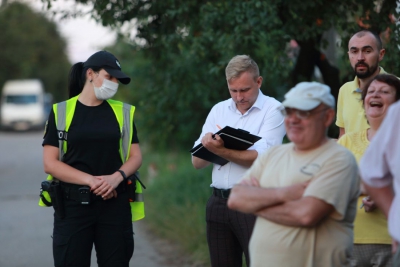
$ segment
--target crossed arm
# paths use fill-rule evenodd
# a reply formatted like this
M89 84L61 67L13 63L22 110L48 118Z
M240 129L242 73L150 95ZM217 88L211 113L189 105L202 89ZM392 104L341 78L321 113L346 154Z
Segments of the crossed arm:
M264 188L260 187L257 179L252 178L249 180L245 180L240 184L233 187L228 202L228 207L245 213L250 213L259 216L276 223L291 226L311 227L315 225L335 210L333 206L317 198L309 196L303 197L304 191L309 182L300 183L285 187L275 188Z

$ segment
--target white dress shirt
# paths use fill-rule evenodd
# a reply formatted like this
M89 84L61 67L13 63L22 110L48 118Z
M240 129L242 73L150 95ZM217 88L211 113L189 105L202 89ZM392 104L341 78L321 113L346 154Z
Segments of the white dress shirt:
M217 103L211 110L202 129L202 133L194 145L195 146L201 143L201 140L206 133L214 133L219 130L217 125L223 128L227 126L234 128L239 128L249 132L249 133L263 137L251 147L247 150L256 150L259 156L272 146L281 144L285 134L284 121L284 117L279 110L281 103L274 98L266 96L259 89L259 93L255 103L246 113L242 114L237 108L235 103L231 98L227 100ZM222 189L228 189L233 187L237 183L248 168L229 161L226 165L222 166L213 163L212 180L211 187Z
M390 106L387 114L377 133L374 137L370 145L361 160L360 165L360 171L362 180L371 187L380 188L392 185L394 189L395 196L389 211L388 226L390 235L400 243L400 101Z

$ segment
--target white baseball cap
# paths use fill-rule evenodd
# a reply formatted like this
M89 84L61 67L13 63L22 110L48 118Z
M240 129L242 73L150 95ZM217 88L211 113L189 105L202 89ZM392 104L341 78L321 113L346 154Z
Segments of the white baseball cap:
M322 103L323 103L332 108L335 108L335 100L333 96L330 92L330 87L326 85L316 82L300 82L287 93L285 95L285 99L282 103L284 107L293 108L306 111L311 110L315 108Z

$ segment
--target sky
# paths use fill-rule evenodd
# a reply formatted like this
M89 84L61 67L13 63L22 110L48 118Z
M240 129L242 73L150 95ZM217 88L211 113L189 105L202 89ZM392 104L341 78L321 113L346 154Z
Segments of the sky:
M91 19L89 15L81 18L74 18L62 20L62 21L58 18L52 18L49 13L45 8L41 0L18 0L21 2L27 3L36 11L45 14L48 19L54 21L58 26L59 31L62 37L63 36L67 43L67 55L72 64L79 62L84 62L91 55L106 46L111 45L115 42L117 34L109 28L104 27L93 19ZM56 0L53 4L52 10L77 8L79 10L88 10L88 7L81 4L76 4L75 1L67 0Z

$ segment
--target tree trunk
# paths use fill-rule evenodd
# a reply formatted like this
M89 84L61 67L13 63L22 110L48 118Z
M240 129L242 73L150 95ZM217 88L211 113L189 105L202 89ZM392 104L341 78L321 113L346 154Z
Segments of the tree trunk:
M293 86L299 82L304 81L311 81L315 66L318 67L322 75L325 84L331 88L331 92L337 101L337 99L340 86L339 70L335 67L331 65L324 54L319 51L316 47L319 46L319 39L317 43L313 40L300 41L296 40L300 47L300 51L294 68L292 74L292 80Z

